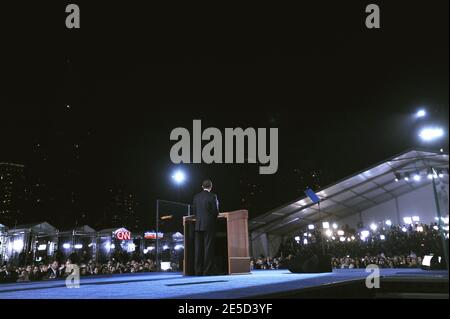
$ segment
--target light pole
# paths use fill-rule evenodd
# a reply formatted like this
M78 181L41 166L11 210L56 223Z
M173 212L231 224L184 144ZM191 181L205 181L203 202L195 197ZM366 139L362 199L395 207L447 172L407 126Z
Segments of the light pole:
M188 210L188 215L190 215L190 206L191 205L182 203L163 200L158 199L156 203L156 258L156 266L158 271L160 270L159 253L159 214L160 202L171 203L173 204L187 206ZM180 194L181 186L184 182L186 180L186 176L184 172L182 170L178 169L173 173L171 177L175 184L177 185L178 189L178 200L180 200Z
M186 177L183 171L179 170L178 170L172 175L172 179L177 186L178 190L178 200L180 200L181 194L181 187L184 182L186 178Z
M180 203L181 202L176 202L165 200L157 199L156 204L156 255L156 263L157 271L161 270L160 269L159 254L159 213L160 203L163 203L177 205L186 207L188 212L188 216L189 216L191 212L191 208L190 204Z

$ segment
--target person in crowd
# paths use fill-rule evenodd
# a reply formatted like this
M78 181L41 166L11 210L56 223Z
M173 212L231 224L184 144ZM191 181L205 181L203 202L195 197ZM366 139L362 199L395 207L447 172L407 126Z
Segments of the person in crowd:
M61 274L58 261L54 260L56 261L53 261L49 268L47 274L48 272L48 277L49 279L53 279L60 278L61 276Z

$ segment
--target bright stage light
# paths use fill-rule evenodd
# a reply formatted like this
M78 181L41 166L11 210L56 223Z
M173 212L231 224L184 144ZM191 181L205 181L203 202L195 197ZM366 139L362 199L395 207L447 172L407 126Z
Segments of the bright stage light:
M185 180L185 175L181 170L177 170L172 176L172 178L175 182L177 184L182 184Z
M332 227L334 228L332 229L337 229L338 227L339 226L335 223L333 223Z
M329 222L324 222L322 223L323 229L329 229L330 225L329 226Z
M343 242L347 239L346 238L342 236L341 238L340 236L340 241Z
M303 242L305 245L308 244L308 240L305 238L303 241Z
M21 252L24 246L24 244L23 240L19 239L14 241L12 246L14 251L19 252Z
M81 244L77 244L73 246L75 247L73 248L78 249L80 249L84 246Z
M376 231L378 227L375 223L372 223L370 226L370 227L372 231Z
M385 223L387 226L391 226L392 224L391 220L386 220Z
M316 227L312 224L310 224L309 226L308 224L308 229L311 230L312 230Z
M424 109L421 109L417 111L416 116L418 118L425 117L427 113L426 112Z
M344 231L342 230L338 230L337 233L339 236L343 236L344 235Z
M415 174L413 177L414 181L419 182L421 180L421 176L419 174Z
M169 248L169 246L168 245L164 245L163 248L163 250L168 250Z
M326 236L331 237L333 233L332 232L330 229L327 229L325 232Z
M361 237L363 238L367 238L369 235L370 234L368 230L365 230L361 231Z
M64 243L63 246L64 249L70 249L71 245L68 243Z
M183 249L185 247L183 245L179 244L177 245L175 245L174 249L177 250Z
M161 262L161 270L163 271L170 270L171 268L171 263L169 262Z
M419 136L421 139L427 142L432 141L436 139L441 138L444 134L444 130L441 128L425 128L420 131Z
M294 239L297 243L298 242L300 241L300 236L295 236Z
M41 251L47 250L46 249L47 245L46 244L42 244L38 246L38 250Z
M403 232L407 232L407 228L406 227L402 227L402 230Z
M383 240L385 240L385 235L380 235L380 239Z
M412 218L410 217L404 217L403 220L405 224L412 224Z
M413 216L412 219L413 222L419 222L420 221L420 217L418 216Z

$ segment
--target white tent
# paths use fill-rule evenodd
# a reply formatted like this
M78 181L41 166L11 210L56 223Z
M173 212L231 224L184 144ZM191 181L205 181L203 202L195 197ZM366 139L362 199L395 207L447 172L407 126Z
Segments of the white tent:
M324 221L333 222L355 226L359 223L367 224L372 221L376 222L389 219L395 224L401 224L405 217L418 216L422 222L429 223L434 221L438 214L437 209L438 204L440 216L448 216L448 191L449 179L448 175L449 159L448 154L441 152L433 152L421 150L411 150L391 158L317 191L317 195L320 199L320 212L318 205L313 203L308 197L304 196L255 218L249 220L249 231L251 235L252 249L253 256L259 255L272 256L276 254L283 237L290 235L309 224L319 225ZM436 184L433 188L433 176Z

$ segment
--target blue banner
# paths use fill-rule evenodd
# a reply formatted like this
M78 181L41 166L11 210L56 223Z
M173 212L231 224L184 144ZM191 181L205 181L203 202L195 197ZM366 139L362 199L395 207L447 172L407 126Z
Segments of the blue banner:
M317 203L320 202L320 198L317 195L312 189L308 188L305 190L305 194L311 199L313 203Z

